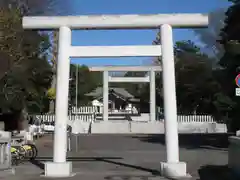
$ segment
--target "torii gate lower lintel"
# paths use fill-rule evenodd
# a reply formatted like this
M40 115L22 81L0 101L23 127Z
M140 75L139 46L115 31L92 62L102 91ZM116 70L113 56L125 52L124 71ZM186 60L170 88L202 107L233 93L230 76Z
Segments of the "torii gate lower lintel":
M143 56L159 56L160 52L162 56L163 79L164 95L165 134L166 140L167 162L161 162L160 167L162 175L174 178L187 176L186 163L179 161L178 129L177 118L175 83L174 58L172 32L172 27L179 28L204 28L208 26L208 15L204 14L158 14L154 15L104 15L82 16L36 17L23 17L23 28L28 29L59 29L59 40L58 53L57 76L56 101L56 114L54 138L54 151L53 162L45 162L45 176L52 177L67 177L72 175L72 163L66 161L67 143L67 135L68 101L68 97L70 62L70 57L120 57ZM113 47L105 46L104 47L94 46L87 47L82 46L76 47L71 45L71 29L155 29L160 27L161 35L161 47L156 45L150 46L117 46ZM106 77L108 78L108 73L104 73ZM106 85L105 89L109 89Z
M98 66L94 67L90 67L89 70L92 71L98 71L103 72L103 120L106 121L108 120L108 98L109 82L119 83L120 82L125 82L129 83L134 82L149 82L150 84L150 121L154 122L156 119L156 99L155 72L158 71L162 71L162 68L159 66L107 66L99 67L101 66ZM118 72L122 71L126 72L127 71L134 72L138 71L143 72L147 72L151 73L147 76L143 77L115 77L109 76L109 72L113 72L114 71L118 71Z

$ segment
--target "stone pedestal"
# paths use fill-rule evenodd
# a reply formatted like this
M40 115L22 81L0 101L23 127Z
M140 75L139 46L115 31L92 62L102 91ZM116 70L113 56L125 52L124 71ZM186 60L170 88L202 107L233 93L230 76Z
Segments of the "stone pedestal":
M47 177L59 178L64 177L70 177L76 175L72 173L72 162L57 163L55 162L46 162L45 165L45 171L44 176Z
M185 162L171 163L165 162L161 162L160 165L160 171L162 176L169 178L176 179L186 178L190 178L192 177L188 174L187 173L187 166Z

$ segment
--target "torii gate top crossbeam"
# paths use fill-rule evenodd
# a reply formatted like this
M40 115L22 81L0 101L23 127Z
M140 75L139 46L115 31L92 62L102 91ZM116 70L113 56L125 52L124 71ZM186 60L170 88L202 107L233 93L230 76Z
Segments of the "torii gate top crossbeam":
M162 71L162 67L160 66L102 66L104 67L98 66L94 66L96 67L89 67L89 70L92 71L111 71L109 72L114 71L131 71L138 72L136 71L142 72L140 71L144 72L147 71L145 72L154 71Z
M23 28L28 29L57 29L63 26L71 27L69 28L73 29L154 29L158 27L163 24L168 24L176 28L193 28L208 27L208 14L156 14L154 15L95 15L73 16L35 16L23 17Z

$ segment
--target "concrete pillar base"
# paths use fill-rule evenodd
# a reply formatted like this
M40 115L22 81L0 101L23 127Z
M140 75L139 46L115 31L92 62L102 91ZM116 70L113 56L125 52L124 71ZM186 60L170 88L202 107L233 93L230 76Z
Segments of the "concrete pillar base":
M76 174L72 173L72 162L57 163L55 162L46 162L45 165L45 171L44 176L47 177L57 178L66 177L71 177L75 175Z
M160 165L160 171L162 176L169 178L176 179L187 178L191 178L191 175L189 174L187 174L187 166L185 162L171 163L165 162L161 162Z

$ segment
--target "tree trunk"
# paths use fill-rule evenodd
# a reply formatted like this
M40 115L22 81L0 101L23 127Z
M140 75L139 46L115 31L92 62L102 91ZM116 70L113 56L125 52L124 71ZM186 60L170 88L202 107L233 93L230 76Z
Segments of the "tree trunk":
M54 113L55 111L55 99L53 99L50 101L49 108L49 113ZM51 88L56 89L56 70L53 75L52 80ZM55 68L53 67L53 69L57 69ZM55 64L54 66L56 66Z
M53 43L52 56L53 54L52 59L52 66L54 74L53 73L51 88L52 88L56 90L57 73L57 63L58 47L58 31L54 31L53 34ZM54 113L55 111L55 99L54 99L50 101L49 107L49 111L50 113Z

